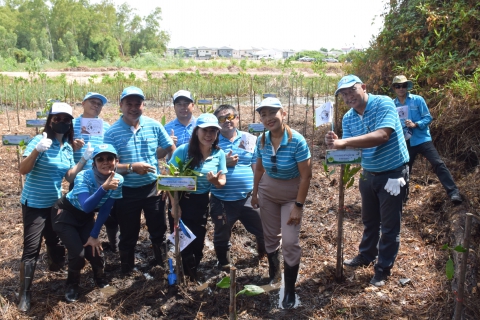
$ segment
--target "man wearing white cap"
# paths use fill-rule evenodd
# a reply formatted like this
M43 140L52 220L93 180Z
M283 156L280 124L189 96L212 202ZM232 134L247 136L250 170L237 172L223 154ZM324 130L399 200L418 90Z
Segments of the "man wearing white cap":
M193 115L193 111L195 106L192 94L186 90L179 90L173 95L173 99L174 110L177 118L171 121L165 125L165 129L172 139L177 148L182 145L188 143L191 137L195 125L196 119ZM169 203L168 210L169 212L168 219L170 230L173 233L174 220L170 213L171 211L171 206Z
M433 144L429 129L429 125L432 120L429 110L423 97L408 92L413 88L413 82L409 80L403 75L395 76L392 82L392 86L397 96L394 100L396 107L408 106L408 114L407 119L401 119L402 123L409 130L410 134L405 136L410 158L409 165L410 173L417 154L422 154L431 164L442 185L453 203L458 204L462 202L462 198L450 172Z
M362 219L364 226L363 236L359 248L359 254L352 259L343 261L345 265L352 267L367 266L377 258L374 268L376 273L369 283L382 287L390 274L399 249L401 216L403 205L403 200L406 190L405 184L408 179L408 165L409 157L399 117L392 99L386 96L367 94L365 85L356 75L349 75L344 77L339 81L335 95L339 94L350 109L344 116L342 121L343 135L342 140L332 131L328 132L325 139L328 148L335 149L355 148L362 149L362 157L363 177L359 182L359 188L362 199Z
M104 143L112 144L117 151L120 161L117 167L117 172L124 175L123 198L116 201L115 215L120 227L120 237L119 248L121 261L122 273L130 273L135 267L135 246L137 242L141 225L141 212L143 210L154 252L155 262L164 267L166 253L161 246L165 240L166 223L163 211L164 202L156 189L156 181L158 173L158 158L162 158L176 149L173 141L159 122L143 115L145 97L141 89L133 86L124 89L120 97L121 118L115 122L105 134Z

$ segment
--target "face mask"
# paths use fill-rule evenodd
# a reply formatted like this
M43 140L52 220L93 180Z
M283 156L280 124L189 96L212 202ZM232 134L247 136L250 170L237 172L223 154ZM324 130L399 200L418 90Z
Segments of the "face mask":
M63 122L59 122L57 123L52 123L52 128L55 133L64 134L69 131L71 125Z

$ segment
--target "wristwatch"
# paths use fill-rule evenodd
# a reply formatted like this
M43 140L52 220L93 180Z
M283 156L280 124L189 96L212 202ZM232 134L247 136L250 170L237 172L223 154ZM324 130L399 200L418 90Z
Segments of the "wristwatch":
M298 208L303 208L304 204L300 202L295 202L295 206L300 207Z
M131 163L128 165L127 172L127 174L129 174L133 172L133 167Z

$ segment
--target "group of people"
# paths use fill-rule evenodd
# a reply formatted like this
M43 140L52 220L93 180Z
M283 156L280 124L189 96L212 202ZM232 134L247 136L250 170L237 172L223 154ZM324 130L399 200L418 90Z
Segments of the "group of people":
M350 109L344 116L342 122L343 135L341 139L332 131L328 132L325 137L327 148L334 149L357 148L362 150L363 178L358 182L362 201L362 220L364 227L363 235L359 247L359 254L352 258L344 261L344 265L355 268L368 266L374 262L374 275L370 283L376 286L383 286L390 275L400 246L400 229L403 204L407 201L409 177L416 155L421 154L427 158L445 189L451 201L456 204L462 203L462 199L450 173L433 145L429 129L432 118L423 97L407 92L413 88L413 83L401 74L393 78L392 87L397 96L394 101L388 96L368 94L364 83L356 75L347 75L339 81L335 95L339 95Z
M26 311L30 309L32 282L43 236L46 244L49 270L58 271L65 267L65 255L68 250L68 271L65 299L71 303L79 298L80 275L86 259L91 263L95 285L101 288L109 285L104 272L103 248L98 238L101 227L105 224L111 249L119 252L122 273L128 274L135 269L135 246L138 240L143 211L153 249L154 263L165 267L167 221L164 210L166 197L157 191L156 182L160 171L159 160L165 158L175 166L178 158L199 173L195 192L182 192L179 205L182 221L196 237L182 252L183 269L192 281L198 280L197 269L202 259L208 216L214 225L213 242L219 270L227 270L232 264L230 239L233 226L239 220L256 239L258 257L267 256L269 271L267 282L274 283L281 279L281 252L283 256L285 292L282 304L284 308L293 308L295 304L295 288L301 257L299 236L303 215L303 209L312 176L310 151L304 137L285 123L286 113L279 99L271 97L264 99L256 110L265 129L252 149L244 147L251 134L239 130L238 110L230 105L220 105L213 114L206 113L194 118L194 99L190 91L180 90L173 95L173 103L176 119L163 126L157 121L144 115L145 97L140 87L126 87L120 97L121 117L111 126L98 118L107 100L102 94L89 92L82 102L83 114L74 120L72 109L68 104L60 102L53 103L42 134L33 138L25 150L19 173L27 175L21 198L24 229L24 249L20 266L19 310ZM339 81L336 92L351 109L343 116L343 135L341 139L333 132L326 133L325 142L329 149L359 148L363 150L362 159L364 178L359 181L364 231L357 256L343 262L350 267L368 266L376 260L372 285L382 286L390 274L400 245L400 225L403 203L407 201L409 174L417 154L422 154L430 161L452 201L459 204L462 200L451 175L432 144L428 126L432 119L423 98L408 92L414 84L403 76L395 77L392 85L397 95L395 101L386 96L367 94L366 85L356 76L348 74ZM102 121L99 135L86 134L82 128L86 118ZM168 224L171 233L176 229L169 205ZM63 177L71 184L69 193L62 195ZM408 115L400 118L398 111L406 108Z
M286 283L284 307L291 308L295 302L295 286L300 258L299 233L303 207L311 177L310 152L304 138L284 123L286 113L277 98L266 98L257 110L267 131L258 141L258 146L248 151L243 145L242 137L249 134L238 129L238 112L232 105L221 105L211 114L202 114L197 118L193 117L194 99L189 91L179 90L173 97L173 105L177 118L163 127L159 122L144 115L145 97L141 89L132 86L123 90L120 99L121 118L110 126L99 118L103 106L108 102L102 94L89 92L82 102L83 114L74 120L71 106L61 102L53 103L42 134L35 137L28 143L19 172L26 175L25 186L21 198L24 228L24 250L20 267L19 310L26 311L30 309L32 283L43 236L46 242L49 271L64 270L66 252L68 252L68 273L64 298L71 303L79 299L80 273L87 259L91 265L95 284L101 288L109 285L104 272L105 264L102 245L98 239L101 227L105 224L110 246L114 251L118 247L122 273L128 274L135 269L135 247L139 235L142 210L153 247L154 263L165 267L167 220L164 213L165 198L156 188L157 176L160 172L159 161L165 157L176 166L176 158L189 163L190 168L201 173L197 180L196 191L182 193L180 204L182 221L197 238L181 252L184 272L193 280L197 280L197 269L202 258L208 215L212 219L214 226L214 244L219 269L227 270L231 265L230 242L232 228L238 219L255 236L259 257L267 256L269 264L268 282L278 281L281 274L279 249L282 241ZM100 134L86 134L84 125L88 118L101 122ZM69 192L62 196L63 177L71 184ZM172 216L168 215L171 233L175 229ZM282 194L277 194L272 188L282 185Z

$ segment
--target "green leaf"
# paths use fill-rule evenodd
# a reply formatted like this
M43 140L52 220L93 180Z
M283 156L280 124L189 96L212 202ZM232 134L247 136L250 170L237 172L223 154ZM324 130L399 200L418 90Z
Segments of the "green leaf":
M354 182L354 177L352 177L346 186L346 189L350 188L353 184Z
M219 281L216 285L217 287L225 289L225 288L229 288L230 286L230 277L228 276L226 277L225 277Z
M442 250L446 250L450 248L449 247L448 244L444 244L441 248Z
M460 245L458 245L453 249L457 252L467 252L468 250L462 246Z
M446 264L446 275L449 280L453 279L454 273L454 263L452 259L450 257Z
M164 114L162 118L161 117L161 122L162 126L165 126L166 122L166 117Z
M262 288L258 286L254 285L245 285L243 290L239 291L236 296L243 294L249 296L253 296L258 295L265 292L266 291Z

